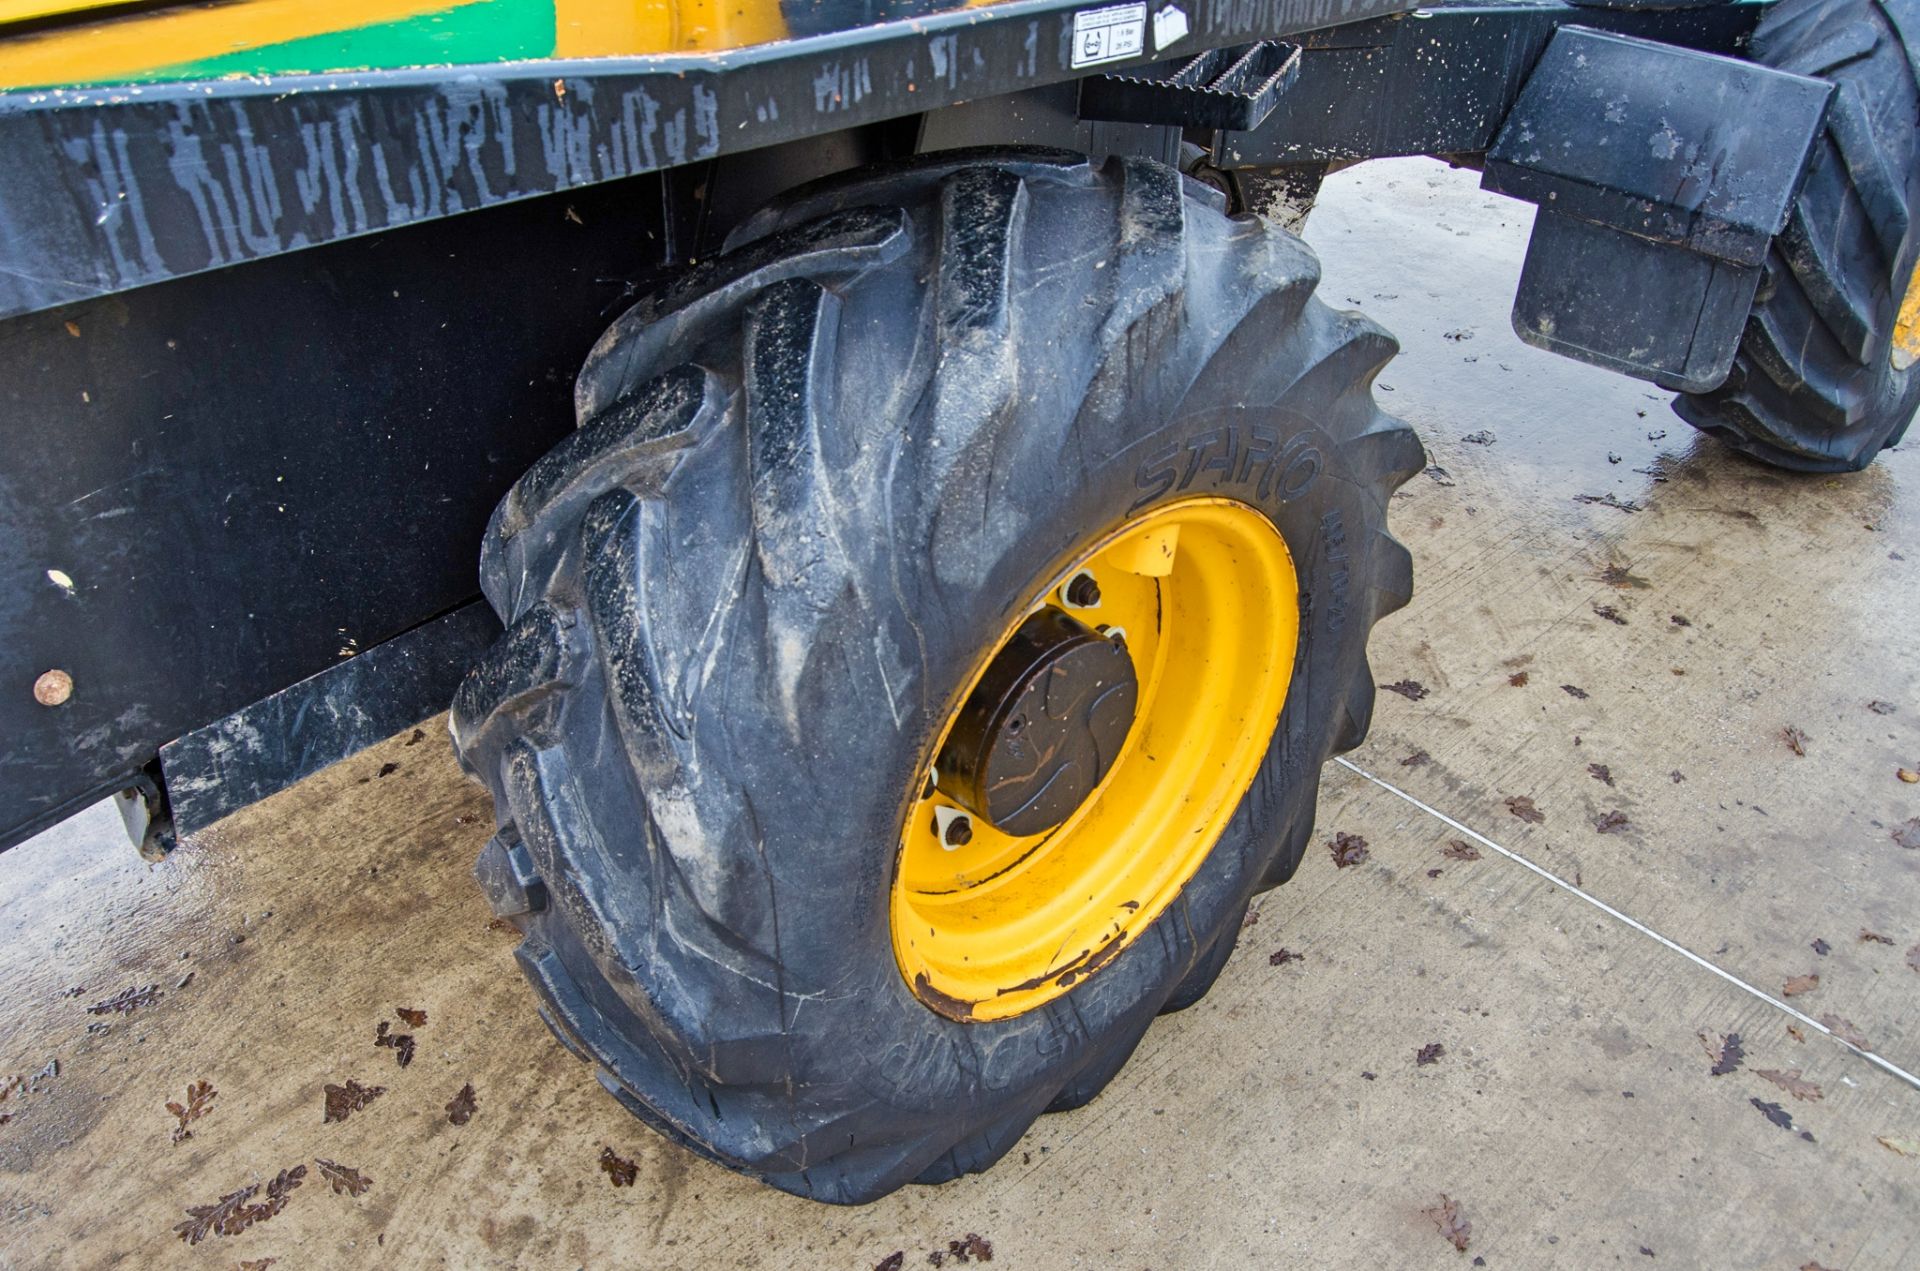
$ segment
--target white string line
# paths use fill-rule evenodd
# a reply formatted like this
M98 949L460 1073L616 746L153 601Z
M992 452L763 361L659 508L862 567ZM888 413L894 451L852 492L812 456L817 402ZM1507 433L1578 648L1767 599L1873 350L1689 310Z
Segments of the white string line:
M1686 948L1524 856L1504 846L1344 758L1336 757L1334 761L1438 820L1527 869L1716 976L1840 1043L1851 1051L1918 1090L1920 1079L1874 1052L1849 1042L1833 1029Z

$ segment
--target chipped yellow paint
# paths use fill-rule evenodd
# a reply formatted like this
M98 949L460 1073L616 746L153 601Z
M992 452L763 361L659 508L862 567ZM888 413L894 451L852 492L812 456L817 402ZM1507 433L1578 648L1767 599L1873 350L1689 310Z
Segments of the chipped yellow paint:
M1918 266L1908 284L1903 302L1897 316L1892 342L1891 357L1895 370L1906 371L1920 360L1920 266Z

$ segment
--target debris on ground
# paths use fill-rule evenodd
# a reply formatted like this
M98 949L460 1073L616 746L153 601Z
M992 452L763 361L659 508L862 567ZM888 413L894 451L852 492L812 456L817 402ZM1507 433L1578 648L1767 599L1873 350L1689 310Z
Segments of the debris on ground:
M1428 752L1423 749L1418 749L1398 761L1401 765L1410 768L1422 766L1429 762L1431 758Z
M621 1157L609 1146L604 1146L598 1160L599 1167L607 1176L611 1186L617 1188L633 1186L637 1177L638 1167L635 1161Z
M344 1165L325 1159L316 1159L316 1166L331 1185L334 1194L342 1194L357 1198L369 1190L373 1180L356 1168Z
M1437 1204L1422 1210L1422 1214L1432 1221L1441 1235L1453 1245L1457 1251L1464 1253L1468 1248L1471 1235L1471 1222L1461 1215L1457 1202L1442 1193Z
M1574 501L1582 504L1606 506L1630 514L1643 510L1639 504L1630 500L1623 500L1611 493L1602 495L1582 494L1574 496Z
M1629 821L1624 813L1617 810L1612 810L1602 815L1594 821L1594 827L1597 832L1603 834L1612 834L1617 833L1629 826Z
M1755 1075L1774 1084L1799 1101L1816 1102L1824 1098L1821 1086L1803 1079L1801 1069L1782 1070L1768 1069L1754 1069Z
M1791 1132L1797 1130L1791 1114L1779 1104L1765 1101L1755 1097L1750 1097L1749 1102L1770 1122L1778 1127ZM1800 1137L1810 1142L1815 1141L1810 1132L1799 1130Z
M184 1103L172 1101L166 1103L166 1109L176 1117L178 1123L171 1133L171 1142L178 1144L192 1137L192 1131L188 1128L190 1123L208 1114L217 1092L210 1082L201 1080L191 1083L186 1089L186 1099Z
M1881 715L1892 715L1897 709L1894 704L1881 700L1876 699L1866 703L1866 708L1873 713Z
M1597 763L1590 763L1587 767L1588 774L1594 779L1610 787L1615 785L1609 766Z
M385 1092L385 1088L380 1086L364 1086L350 1078L344 1085L326 1084L323 1089L324 1103L323 1124L345 1121L353 1112L362 1110Z
M1396 693L1412 701L1419 701L1429 695L1429 691L1420 682L1408 679L1379 686L1385 691Z
M1427 1066L1437 1063L1445 1054L1444 1046L1438 1042L1431 1042L1421 1047L1416 1054L1416 1066Z
M1577 700L1588 700L1591 696L1585 689L1573 684L1561 684L1562 690Z
M1523 670L1514 673L1508 677L1508 684L1512 687L1524 687L1529 683L1530 677L1529 672Z
M87 1012L94 1015L127 1014L140 1007L149 1005L163 995L154 984L138 988L129 988L114 996L86 1007Z
M1822 938L1816 938L1810 943L1810 947L1818 956L1827 956L1831 950L1831 946Z
M1725 1076L1739 1068L1744 1057L1741 1035L1737 1032L1720 1035L1717 1040L1712 1035L1704 1032L1697 1034L1711 1062L1710 1076Z
M1841 1039L1861 1050L1871 1050L1871 1046L1863 1033L1849 1020L1834 1014L1823 1014L1817 1017L1817 1022Z
M256 1205L247 1203L261 1190L259 1184L251 1184L221 1197L212 1204L186 1207L188 1219L172 1228L184 1242L193 1245L210 1236L235 1236L254 1225L272 1218L284 1209L293 1191L300 1186L307 1172L305 1164L282 1170L267 1186L265 1199Z
M1876 1136L1876 1141L1888 1149L1900 1155L1912 1157L1920 1155L1920 1140L1885 1136Z
M390 1031L390 1024L383 1019L376 1028L375 1045L395 1049L399 1067L405 1068L413 1061L417 1043L411 1034L395 1033Z
M1369 857L1367 841L1362 837L1337 831L1334 837L1327 845L1337 867L1342 869L1365 862Z
M1807 752L1806 748L1810 738L1803 730L1793 725L1787 725L1782 729L1781 738L1795 755L1804 757Z
M1452 487L1456 485L1447 469L1436 464L1427 467L1423 472L1438 484L1444 487Z
M1305 960L1303 955L1283 947L1270 954L1269 960L1270 966L1281 966L1291 962Z
M1442 849L1442 855L1450 859L1462 861L1471 861L1481 859L1481 854L1477 848L1463 840L1455 839L1449 841Z
M446 1107L449 1122L456 1126L463 1126L469 1122L477 1109L477 1097L470 1082L463 1085Z
M1783 986L1783 995L1789 997L1807 993L1817 988L1821 980L1817 973L1809 973L1788 977Z
M1539 824L1546 822L1546 815L1537 808L1530 796L1509 796L1505 801L1505 805L1510 814L1526 823Z
M1891 837L1896 844L1904 848L1920 850L1920 818L1912 818L1892 830Z
M1858 941L1862 943L1878 943L1891 946L1896 942L1890 937L1863 928L1858 935Z
M1628 621L1613 605L1597 605L1592 607L1593 614L1613 624L1623 626L1628 625Z
M395 1012L405 1024L416 1029L426 1025L428 1018L428 1014L425 1010L403 1007L396 1007Z

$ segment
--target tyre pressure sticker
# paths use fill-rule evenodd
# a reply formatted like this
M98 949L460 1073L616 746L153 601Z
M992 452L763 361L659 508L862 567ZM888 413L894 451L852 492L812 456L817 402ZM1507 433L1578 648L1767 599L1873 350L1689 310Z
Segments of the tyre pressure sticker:
M1070 64L1074 68L1109 62L1140 54L1144 49L1148 6L1143 2L1111 5L1075 13Z

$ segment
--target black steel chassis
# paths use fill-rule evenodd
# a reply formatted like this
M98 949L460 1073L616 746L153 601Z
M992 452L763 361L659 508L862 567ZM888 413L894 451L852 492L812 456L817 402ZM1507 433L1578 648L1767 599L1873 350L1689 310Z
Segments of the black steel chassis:
M474 552L490 509L514 478L572 427L571 378L597 333L654 277L706 252L761 199L800 181L878 159L970 144L1043 144L1180 161L1197 143L1213 173L1311 173L1377 155L1433 154L1480 165L1559 28L1578 25L1736 57L1765 5L1759 0L1668 12L1578 8L1555 2L1438 4L1412 13L1398 0L1191 0L1182 59L1202 52L1267 46L1212 98L1166 81L1179 64L1149 57L1075 70L1068 53L1076 4L1017 0L726 54L0 95L0 847L12 845L91 802L124 791L134 833L150 853L170 846L173 825L195 829L443 708L467 659L498 630L476 595ZM35 700L35 680L55 667L71 676L72 694L56 706ZM1633 231L1698 255L1704 230Z

